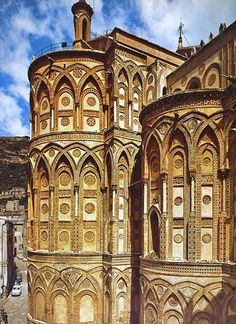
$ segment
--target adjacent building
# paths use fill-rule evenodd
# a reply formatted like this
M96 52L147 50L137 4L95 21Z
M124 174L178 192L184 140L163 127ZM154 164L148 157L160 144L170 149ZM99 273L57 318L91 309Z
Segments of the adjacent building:
M29 68L32 138L30 150L30 174L28 190L29 200L28 211L29 322L58 323L158 323L169 324L192 323L201 324L234 323L236 319L236 283L234 210L235 206L235 122L236 88L223 75L235 74L236 22L227 28L221 28L221 33L207 44L203 45L186 61L183 47L177 54L117 28L108 35L90 39L90 28L93 9L83 0L73 4L75 39L72 47L65 43L60 48L36 57Z
M13 238L14 234L13 225L10 221L5 220L1 218L0 221L0 297L2 298L6 298L11 290L12 286L14 282L15 274L14 252L13 243L14 239Z

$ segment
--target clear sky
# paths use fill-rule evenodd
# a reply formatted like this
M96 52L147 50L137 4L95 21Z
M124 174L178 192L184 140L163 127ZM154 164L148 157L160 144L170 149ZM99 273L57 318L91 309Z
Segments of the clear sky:
M28 104L29 94L29 87L27 75L27 71L33 56L42 48L52 43L73 40L73 20L71 12L71 7L75 0L0 0L0 136L18 136L29 135L29 108ZM199 44L201 39L207 42L209 33L217 34L220 23L224 21L228 27L236 18L236 7L235 0L112 0L86 0L94 9L95 13L92 22L92 31L98 34L103 34L107 31L111 31L115 27L119 27L171 50L176 51L178 36L177 29L181 18L184 25L184 31L190 45ZM188 45L184 39L184 45Z

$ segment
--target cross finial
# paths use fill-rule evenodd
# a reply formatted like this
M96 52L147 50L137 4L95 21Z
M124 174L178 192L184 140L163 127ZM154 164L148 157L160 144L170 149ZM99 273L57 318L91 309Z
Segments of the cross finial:
M180 18L180 24L178 28L179 34L180 32L180 37L182 37L183 29L184 25L181 20Z
M182 22L180 18L180 24L178 28L179 34L178 49L182 48L183 46L182 36L184 24Z

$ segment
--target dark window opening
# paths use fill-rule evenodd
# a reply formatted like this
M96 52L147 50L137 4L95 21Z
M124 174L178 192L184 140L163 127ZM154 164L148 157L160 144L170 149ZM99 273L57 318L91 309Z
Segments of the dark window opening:
M86 19L84 19L82 25L82 37L85 41L87 39L86 34L87 36L87 23Z
M153 251L155 252L157 256L160 256L160 239L159 224L158 217L156 213L154 212L153 211L150 218L151 226L152 239L153 245Z

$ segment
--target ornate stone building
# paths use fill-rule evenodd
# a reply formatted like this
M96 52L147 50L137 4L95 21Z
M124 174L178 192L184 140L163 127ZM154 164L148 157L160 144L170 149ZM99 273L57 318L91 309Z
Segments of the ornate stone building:
M85 0L81 0L71 7L74 16L75 38L72 48L65 42L60 49L40 54L32 63L29 69L32 136L30 155L28 240L29 294L29 323L135 323L199 323L235 323L236 301L233 295L236 284L234 258L234 199L235 191L234 167L234 124L235 88L230 87L225 90L209 89L226 87L228 82L220 73L235 74L235 23L226 29L189 59L116 28L108 35L90 39L90 28L93 11ZM194 90L198 87L208 90Z
M140 318L142 323L165 323L169 324L190 323L199 324L236 323L236 251L235 196L236 192L235 173L236 123L236 93L235 78L226 78L222 75L235 75L236 56L235 52L236 38L236 23L234 23L203 47L168 77L168 95L151 104L141 112L140 119L143 127L142 134L142 171L144 190L143 228L144 238L140 269L141 296L140 301ZM229 79L235 83L230 85Z

